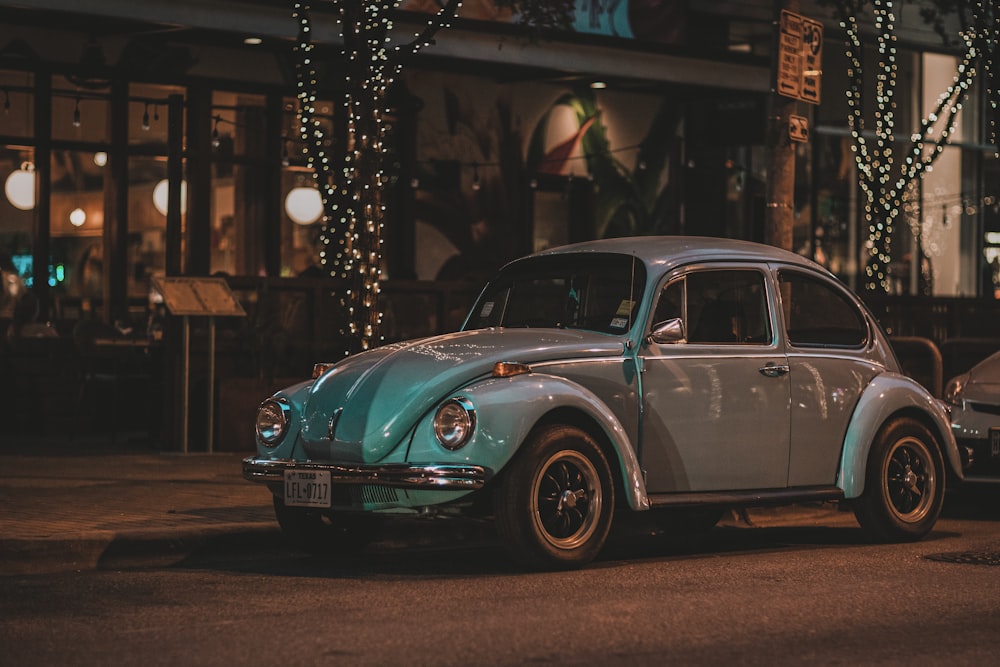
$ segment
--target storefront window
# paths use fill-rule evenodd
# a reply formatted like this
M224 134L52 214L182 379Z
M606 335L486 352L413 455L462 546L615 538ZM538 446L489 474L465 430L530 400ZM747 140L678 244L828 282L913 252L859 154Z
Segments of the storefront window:
M0 70L0 136L13 143L0 142L0 186L4 187L0 201L0 257L5 271L13 269L30 288L33 281L33 263L35 210L37 186L34 161L34 152L30 147L20 143L19 138L31 136L34 97L31 90L32 76L28 73Z
M103 240L105 209L104 189L106 164L92 151L55 150L52 155L51 227L53 262L64 267L64 280L59 283L56 293L85 298L98 298L103 296L103 281L106 268L103 253Z
M264 162L266 140L265 97L217 91L213 95L211 138L213 153L213 169L211 185L211 231L210 272L231 275L266 275L265 246L268 221L261 194L274 185L267 183L267 166Z
M984 253L981 275L980 295L989 298L1000 299L1000 160L994 154L984 160L983 171L983 181L986 185L982 203L984 238L983 237Z
M129 145L154 148L160 153L165 154L168 140L168 114L166 100L172 94L184 94L184 88L146 84L138 84L134 83L129 86Z
M321 198L312 172L307 165L306 144L302 141L296 100L287 97L284 101L282 125L282 162L284 167L282 175L281 192L282 215L281 220L281 275L285 277L325 277L327 273L322 267L319 254L323 211ZM324 148L330 151L335 144L332 108L333 102L326 100L316 102L315 119L319 121L324 137Z
M109 130L108 114L110 105L105 94L97 94L87 91L61 89L53 91L52 108L52 136L54 140L97 142L107 142Z
M128 272L128 295L132 298L140 298L148 295L151 277L165 275L166 223L168 186L166 159L157 157L132 157L129 162L129 225L127 258ZM187 206L185 186L182 182L181 199L182 225Z
M32 134L34 107L33 77L30 73L0 70L0 136L13 137L30 137Z

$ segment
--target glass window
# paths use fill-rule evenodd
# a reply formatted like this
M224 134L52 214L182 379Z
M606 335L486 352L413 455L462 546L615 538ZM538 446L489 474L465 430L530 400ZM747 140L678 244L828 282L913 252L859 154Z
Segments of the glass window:
M55 140L95 142L109 142L109 124L108 120L110 104L106 97L88 92L58 90L53 93L52 106L52 135Z
M752 270L715 270L691 272L686 278L686 317L689 343L714 344L768 344L772 339L767 311L763 273Z
M33 76L29 73L0 70L0 136L23 137L33 136L34 95L33 90Z
M128 247L126 260L128 265L128 296L134 298L148 297L151 277L164 275L166 264L166 219L168 194L167 163L164 157L132 157L129 161L129 186ZM187 206L185 185L182 180L181 197L182 229L184 225Z
M322 268L320 257L322 220L322 201L311 171L307 166L306 144L302 141L297 110L297 100L287 97L284 101L282 133L282 159L283 167L281 189L282 214L281 223L281 275L285 277L328 277L327 271ZM326 150L331 151L335 141L332 110L333 102L320 100L316 104L315 119L319 121L324 137L323 143Z
M52 154L51 228L53 261L65 266L64 290L57 290L69 295L89 298L102 296L105 269L102 238L104 229L105 203L104 189L106 164L101 159L95 160L95 153L88 151L54 150Z
M673 319L684 319L684 279L670 283L662 291L655 310L651 328L655 328L659 325Z
M168 116L166 100L170 94L184 94L184 88L145 84L132 83L129 87L129 143L134 146L144 146L153 148L157 153L166 154L168 134Z
M868 331L864 318L858 308L846 295L827 284L794 272L784 271L779 276L787 336L792 345L810 347L859 347L867 341Z
M549 328L579 328L611 334L623 334L629 330L635 318L639 297L642 293L645 279L643 266L628 255L586 253L533 257L510 264L486 288L474 308L466 328L505 327Z

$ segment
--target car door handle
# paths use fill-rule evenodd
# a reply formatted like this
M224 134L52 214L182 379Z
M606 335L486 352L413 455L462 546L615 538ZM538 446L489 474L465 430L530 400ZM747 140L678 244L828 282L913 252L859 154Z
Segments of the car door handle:
M779 377L787 374L790 370L789 365L781 364L768 363L759 369L760 373L768 377Z

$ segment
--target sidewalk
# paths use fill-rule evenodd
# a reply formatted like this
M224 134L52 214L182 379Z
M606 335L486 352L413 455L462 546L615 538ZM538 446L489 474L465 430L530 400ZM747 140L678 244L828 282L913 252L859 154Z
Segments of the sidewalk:
M31 439L29 443L0 442L0 576L9 575L143 567L164 567L176 564L202 549L256 549L283 544L266 487L242 479L241 460L250 453L158 453L141 446L111 446L105 441ZM376 544L393 548L461 543L482 539L483 528L469 530L443 520L400 525ZM798 506L749 510L753 526L853 524L853 518L830 509ZM719 525L749 528L745 518L732 513Z
M172 565L214 541L278 543L280 536L266 487L244 481L241 474L242 453L196 454L155 453L137 448L135 453L100 442L79 441L72 449L62 440L53 443L32 439L30 449L35 455L17 454L11 442L0 448L0 575Z

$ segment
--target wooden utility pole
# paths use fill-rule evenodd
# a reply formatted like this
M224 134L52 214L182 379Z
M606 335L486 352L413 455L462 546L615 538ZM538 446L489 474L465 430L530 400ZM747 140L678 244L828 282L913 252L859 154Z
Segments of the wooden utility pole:
M790 48L781 42L790 38L782 27L782 11L798 12L800 0L774 0L773 25L775 34L772 61L772 71L767 133L767 144L769 153L766 192L766 240L770 245L792 251L793 240L795 167L795 149L789 134L790 117L797 114L797 100L782 93L784 69L782 59Z

